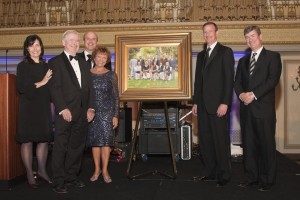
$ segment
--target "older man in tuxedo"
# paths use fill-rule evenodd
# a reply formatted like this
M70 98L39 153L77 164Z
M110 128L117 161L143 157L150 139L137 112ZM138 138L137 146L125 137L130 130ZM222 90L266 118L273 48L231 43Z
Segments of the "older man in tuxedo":
M92 85L90 73L88 69L87 64L84 59L80 58L76 54L79 48L79 32L72 30L68 30L63 35L62 42L65 50L59 55L49 60L49 65L53 72L52 78L50 82L50 87L51 97L54 103L56 112L55 123L55 135L52 156L53 182L53 191L57 193L68 193L66 186L70 185L76 187L84 187L85 185L82 181L78 180L78 174L80 170L87 132L87 128L88 122L92 120L94 116L94 99L92 91Z
M231 160L229 130L229 119L233 93L234 73L234 62L233 51L229 48L217 42L218 28L216 24L212 22L208 22L203 25L203 34L206 44L205 49L199 53L197 57L194 90L194 95L192 111L194 115L198 117L198 130L200 150L204 166L200 180L203 181L216 180L217 188L226 185L230 179L231 175Z
M251 50L250 54L245 56L239 60L235 80L235 91L240 101L240 119L244 157L244 168L246 177L246 181L239 184L240 187L247 188L259 184L259 191L268 191L275 182L276 170L276 156L275 133L276 120L275 105L275 88L279 81L282 69L281 59L279 53L267 50L263 47L261 29L257 26L249 26L244 29L244 35L247 43Z

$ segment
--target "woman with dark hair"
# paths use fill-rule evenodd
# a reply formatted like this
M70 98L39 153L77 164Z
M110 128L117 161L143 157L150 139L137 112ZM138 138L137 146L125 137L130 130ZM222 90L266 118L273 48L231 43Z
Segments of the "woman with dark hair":
M110 60L110 53L108 49L101 47L97 47L94 51L92 55L94 61L96 65L95 67L91 69L92 78L94 91L95 91L95 116L93 121L89 124L89 128L87 140L87 146L92 147L92 152L94 161L95 169L93 174L90 179L92 182L97 180L100 174L102 173L104 182L107 183L111 183L112 180L108 172L108 166L111 148L114 144L114 130L118 125L119 107L119 103L118 82L116 73L105 68L105 64ZM101 160L102 170L101 172L100 161Z
M30 35L24 40L23 53L24 57L17 67L17 88L20 95L19 108L18 122L16 139L21 145L21 157L26 170L28 183L30 187L34 189L38 188L38 185L34 177L32 166L33 150L33 143L37 143L36 148L36 155L38 163L37 178L50 184L51 182L46 170L46 165L48 153L48 142L52 141L52 125L50 101L50 94L48 90L48 82L52 76L52 71L48 67L48 66L43 59L44 49L41 38L37 35Z

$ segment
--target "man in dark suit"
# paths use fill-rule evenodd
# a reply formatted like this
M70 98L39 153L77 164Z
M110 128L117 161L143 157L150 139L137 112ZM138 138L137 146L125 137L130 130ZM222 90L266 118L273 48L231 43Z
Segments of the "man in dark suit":
M84 51L80 53L77 53L77 55L85 59L88 64L89 69L93 68L95 65L94 61L92 59L92 54L95 49L96 49L98 40L98 35L94 32L89 31L89 32L84 33L83 37L84 45ZM111 63L110 61L105 65L105 69L106 68L110 70L112 69L111 67Z
M66 185L71 185L77 187L83 187L85 186L83 182L77 179L81 164L86 138L88 122L92 120L94 116L94 100L92 88L92 84L86 61L76 55L79 48L79 33L73 30L68 30L63 35L63 40L64 52L57 56L49 60L49 65L53 72L52 78L50 82L50 87L51 97L54 103L56 112L55 121L55 135L52 156L53 184L53 191L57 193L68 193Z
M244 34L246 41L252 52L239 60L234 85L236 93L240 100L240 119L243 147L244 159L244 168L246 177L246 181L238 186L245 188L259 184L259 191L268 191L275 182L276 166L276 156L275 133L276 118L275 107L275 88L279 81L281 75L282 67L280 55L276 52L270 51L265 49L262 44L262 35L259 26L249 26L244 29Z
M194 115L198 117L198 130L200 149L204 166L203 173L200 179L204 181L209 180L216 180L218 187L226 185L230 179L231 175L231 162L229 127L229 121L233 90L234 74L234 62L233 51L229 48L217 42L218 28L216 24L212 22L208 22L203 25L203 35L206 42L206 48L198 54L197 58L195 78L193 106L192 111Z

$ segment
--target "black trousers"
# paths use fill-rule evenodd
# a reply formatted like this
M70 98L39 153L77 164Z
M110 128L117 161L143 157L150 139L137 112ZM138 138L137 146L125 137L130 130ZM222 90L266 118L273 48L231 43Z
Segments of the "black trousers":
M203 175L215 178L219 181L229 181L231 176L231 154L230 147L229 124L229 113L222 117L219 117L215 114L208 114L204 106L202 105L198 105L198 129L199 138L200 150L203 160L204 168Z
M262 184L266 184L273 185L275 182L277 165L276 152L275 133L276 117L260 118L256 118L248 112L246 118L241 120L242 136L244 160L244 164L245 174L248 182L258 182Z
M85 146L86 139L87 133L87 125L86 114L82 114L82 116L76 121L68 122L64 120L62 116L58 115L56 117L55 125L55 129L54 143L52 155L53 184L53 186L62 186L65 182L70 181L76 180L81 167L82 159Z

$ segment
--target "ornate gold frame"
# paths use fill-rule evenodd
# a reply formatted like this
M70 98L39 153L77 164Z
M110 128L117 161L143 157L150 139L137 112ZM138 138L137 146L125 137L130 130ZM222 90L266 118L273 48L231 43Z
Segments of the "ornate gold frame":
M115 70L118 76L119 80L119 85L120 101L131 101L154 100L184 100L191 99L191 33L189 32L187 33L167 33L151 34L129 35L116 35L115 39L116 45L116 68ZM178 54L178 87L172 88L128 88L128 72L127 68L129 60L128 57L128 52L129 48L140 47L162 46L162 47L168 45L177 46Z

